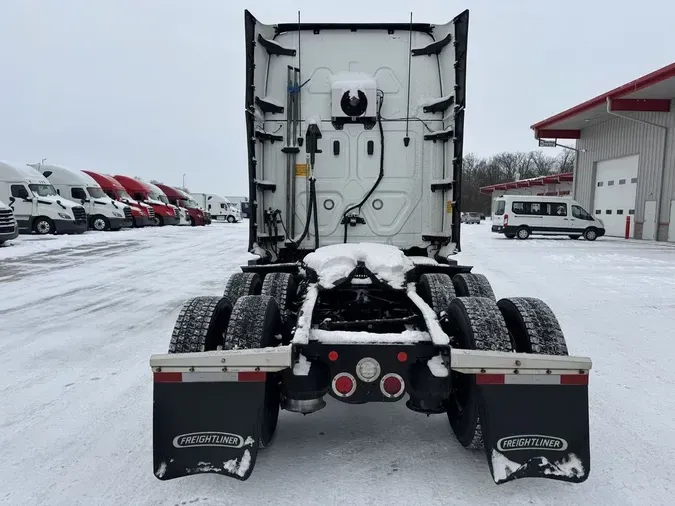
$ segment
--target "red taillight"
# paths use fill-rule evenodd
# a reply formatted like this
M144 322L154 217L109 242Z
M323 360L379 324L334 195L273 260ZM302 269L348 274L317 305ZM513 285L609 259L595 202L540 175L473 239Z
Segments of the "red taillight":
M508 225L508 214L504 214L503 223L504 226Z
M384 375L380 383L380 387L382 391L385 396L390 398L399 397L404 391L404 382L402 378L398 374L391 373Z
M353 394L356 388L356 380L351 374L347 373L340 373L334 377L333 382L333 389L337 395L341 397L345 397L349 396Z
M335 351L333 350L328 353L328 359L333 362L336 361L339 357L338 353Z
M398 361L403 362L407 361L408 357L407 353L405 352L399 352L397 355L397 357Z

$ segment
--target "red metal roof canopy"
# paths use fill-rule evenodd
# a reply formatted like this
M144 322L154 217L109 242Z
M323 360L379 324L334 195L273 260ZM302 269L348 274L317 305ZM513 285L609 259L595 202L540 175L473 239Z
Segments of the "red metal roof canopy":
M675 96L675 62L578 105L537 123L531 126L536 139L544 138L553 139L579 139L582 128L601 122L610 116L607 112L608 100L612 111L636 111L669 112L671 101Z
M496 190L504 190L528 187L537 186L542 186L546 184L554 184L564 182L569 182L573 181L573 172L569 172L565 173L551 175L505 183L502 183L490 185L479 188L480 193L490 195Z

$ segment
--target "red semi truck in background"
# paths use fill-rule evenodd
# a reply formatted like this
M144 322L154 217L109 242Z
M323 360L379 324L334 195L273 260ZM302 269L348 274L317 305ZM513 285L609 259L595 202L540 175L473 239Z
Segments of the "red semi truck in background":
M134 200L120 183L111 176L91 171L84 170L84 172L93 178L101 187L104 192L111 198L124 203L130 206L132 212L133 226L139 228L139 227L152 226L156 225L154 210L150 205Z
M155 223L160 226L169 225L179 225L178 209L161 201L155 191L143 181L128 176L116 175L114 177L134 199L147 204L151 206L155 214Z
M206 224L207 220L205 215L206 211L200 208L198 204L186 193L176 188L163 184L156 184L166 195L170 203L176 206L187 208L192 226L202 226Z

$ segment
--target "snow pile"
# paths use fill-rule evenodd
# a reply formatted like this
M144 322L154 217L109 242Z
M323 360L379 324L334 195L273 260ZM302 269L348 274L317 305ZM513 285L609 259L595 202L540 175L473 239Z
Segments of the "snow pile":
M301 308L299 312L296 331L292 340L294 344L308 344L309 340L309 334L314 306L316 303L318 296L318 288L316 284L311 284L308 288Z
M448 369L444 363L440 354L432 358L433 359L428 360L427 365L433 376L442 378L443 377L447 377L449 373Z
M299 355L298 362L295 363L293 369L293 374L297 376L307 376L309 373L311 367L311 363L307 359L305 356L300 353Z
M162 478L165 475L167 468L166 462L162 462L159 467L155 472L155 474L158 478Z
M449 344L449 337L442 329L439 323L436 315L432 308L416 293L415 283L408 283L407 295L418 308L421 312L429 331L432 340L434 344L441 346Z
M342 95L349 90L350 96L358 96L358 90L376 89L377 85L376 81L370 74L359 72L339 72L330 77L331 87L333 89L339 89Z
M231 474L236 474L241 477L245 475L249 468L251 463L251 455L249 450L245 450L240 462L236 459L232 459L223 463L223 469Z
M394 288L403 288L406 280L406 273L414 268L412 260L404 255L402 251L395 246L372 243L360 243L356 244L338 244L322 247L307 255L304 260L305 265L318 273L320 283L323 287L330 288L339 280L347 277L356 267L358 262L364 262L365 266L382 281L387 283Z
M310 332L310 340L317 341L325 344L412 344L431 341L431 337L427 332L412 330L407 330L400 333L379 333L344 331L330 331L318 329L312 329Z
M581 460L573 453L568 454L567 458L553 463L544 457L539 457L528 460L525 464L520 464L512 461L493 448L491 458L493 478L497 484L507 481L509 477L515 473L516 475L523 474L531 467L536 467L538 472L545 475L551 475L569 478L582 477L586 474Z

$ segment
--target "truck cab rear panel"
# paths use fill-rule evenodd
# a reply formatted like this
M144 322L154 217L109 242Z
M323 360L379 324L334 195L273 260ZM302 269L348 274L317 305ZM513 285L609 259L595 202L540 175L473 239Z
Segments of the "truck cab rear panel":
M445 25L415 24L288 24L272 26L259 23L248 11L245 16L247 59L246 114L249 162L250 249L257 245L272 256L279 249L279 256L290 260L298 254L286 251L289 241L301 235L306 226L311 193L308 178L315 177L319 241L315 239L313 227L293 251L344 242L377 242L384 241L404 249L449 246L450 253L459 250L459 187L461 175L468 10ZM310 143L305 136L310 124L317 124L321 133L314 165L308 168ZM366 97L365 112L342 107L344 96L351 90ZM377 121L377 107L380 111L381 123Z

